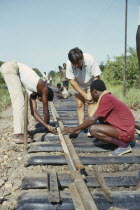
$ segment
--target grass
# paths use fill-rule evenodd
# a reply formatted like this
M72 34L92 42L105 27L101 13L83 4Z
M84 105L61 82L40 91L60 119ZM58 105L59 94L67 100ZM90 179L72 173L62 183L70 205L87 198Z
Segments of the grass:
M129 108L133 109L135 110L140 108L140 90L133 87L132 88L127 90L126 95L125 97L123 94L123 86L119 85L117 86L113 86L109 84L106 84L108 90L112 93L119 99L129 106ZM0 87L0 113L4 109L9 105L11 104L10 96L8 90L9 89L5 89L1 88L6 84L1 84ZM55 85L60 82L60 78L58 76L55 81ZM70 89L73 89L71 86Z
M135 110L140 108L140 90L133 87L131 89L127 89L126 92L126 96L124 96L123 91L123 86L119 85L120 86L113 86L112 88L112 86L108 84L107 87L108 90L112 93L119 99L129 106L129 108L133 109Z
M8 90L9 89L5 89L1 88L6 85L5 84L1 84L0 87L0 112L4 111L2 110L4 109L9 105L11 104L10 96Z

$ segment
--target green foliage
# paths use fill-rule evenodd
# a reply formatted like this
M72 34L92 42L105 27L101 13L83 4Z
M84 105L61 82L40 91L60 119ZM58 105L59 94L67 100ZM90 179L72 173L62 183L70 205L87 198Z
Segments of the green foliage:
M11 102L10 97L8 90L9 89L3 89L3 86L5 86L4 82L3 84L0 84L0 112L9 105L10 105Z
M105 67L105 66L104 62L101 62L99 66L102 72L104 71Z
M33 70L37 73L39 77L42 77L43 76L41 72L36 68L33 68Z
M107 60L107 62L103 72L103 79L113 85L116 85L123 84L124 72L124 57L122 54L121 56L115 57L114 56L114 61L110 61L112 60L108 57ZM138 62L136 52L137 51L133 48L129 48L128 52L127 61L126 65L127 65L126 75L126 79L127 85L128 88L134 86L134 87L138 87L139 81L139 73Z
M48 74L49 76L53 78L54 77L55 77L57 73L53 70L51 70Z
M139 89L138 89L134 87L131 88L127 90L127 94L125 97L123 94L123 85L119 85L113 86L109 84L106 85L108 90L112 93L119 99L129 106L129 108L133 109L140 108L140 93Z
M4 81L4 80L1 74L0 75L0 84L5 82ZM5 62L0 61L0 68L1 66L1 65Z

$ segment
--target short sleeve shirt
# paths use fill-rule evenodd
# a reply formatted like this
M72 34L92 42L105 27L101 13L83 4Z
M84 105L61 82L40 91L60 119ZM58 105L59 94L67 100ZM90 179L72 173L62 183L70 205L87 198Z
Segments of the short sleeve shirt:
M109 93L107 93L101 98L98 109L96 111L93 115L100 116L101 120L102 121L111 125L124 131L130 132L133 130L134 130L135 125L135 121L133 115L130 110L123 102L116 98L113 94Z
M76 80L76 81L81 87L90 86L90 85L94 79L94 77L99 76L101 73L101 71L94 58L94 57L89 54L85 53L83 55L84 59L83 63L82 70L76 67L69 61L67 63L66 73L66 77L71 80Z

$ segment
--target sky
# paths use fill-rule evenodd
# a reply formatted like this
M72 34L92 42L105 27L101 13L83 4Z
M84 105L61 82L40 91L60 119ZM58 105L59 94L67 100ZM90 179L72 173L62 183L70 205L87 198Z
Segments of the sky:
M38 68L42 73L52 71L50 70L58 71L58 66L62 66L63 62L67 62L68 56L68 52L75 47L79 47L84 52L93 55L98 64L102 62L106 62L108 54L112 60L114 56L119 56L124 52L125 22L125 0L0 0L0 61L14 60L21 62L33 68ZM136 47L136 33L138 25L140 22L139 10L140 6L140 0L128 0L128 18L127 41L127 47Z

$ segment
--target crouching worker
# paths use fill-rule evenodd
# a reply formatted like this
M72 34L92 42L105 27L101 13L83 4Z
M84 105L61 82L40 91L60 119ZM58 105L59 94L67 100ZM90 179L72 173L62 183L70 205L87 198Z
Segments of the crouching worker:
M24 97L22 89L22 85L26 90L27 92L30 97L30 102L31 112L35 119L39 122L46 127L47 131L48 131L55 134L56 133L56 129L50 126L49 123L49 118L48 101L52 101L53 99L53 91L48 86L47 88L46 82L40 79L40 78L33 69L24 64L14 61L8 61L1 66L0 71L7 85L9 91L12 104L13 111L14 135L14 142L17 143L23 143L24 141L24 135L23 137L24 129ZM37 106L36 99L39 99L43 104L43 111L44 119L40 116L37 110Z
M62 99L67 99L70 95L71 97L71 95L66 88L66 87L61 86L61 85L59 82L57 85L58 91L56 92L56 96L57 96Z
M94 107L94 112L93 116L80 125L74 128L64 128L64 132L72 133L77 134L82 130L86 128L86 127L90 127L90 132L91 136L92 136L99 139L104 142L113 144L117 146L117 148L111 155L115 156L119 156L132 151L131 147L126 144L131 141L132 141L134 137L135 127L135 123L134 118L131 112L127 106L121 101L116 98L113 94L106 90L106 86L102 80L94 80L90 86L90 91L93 99L96 103ZM96 120L100 120L100 124L96 124Z

